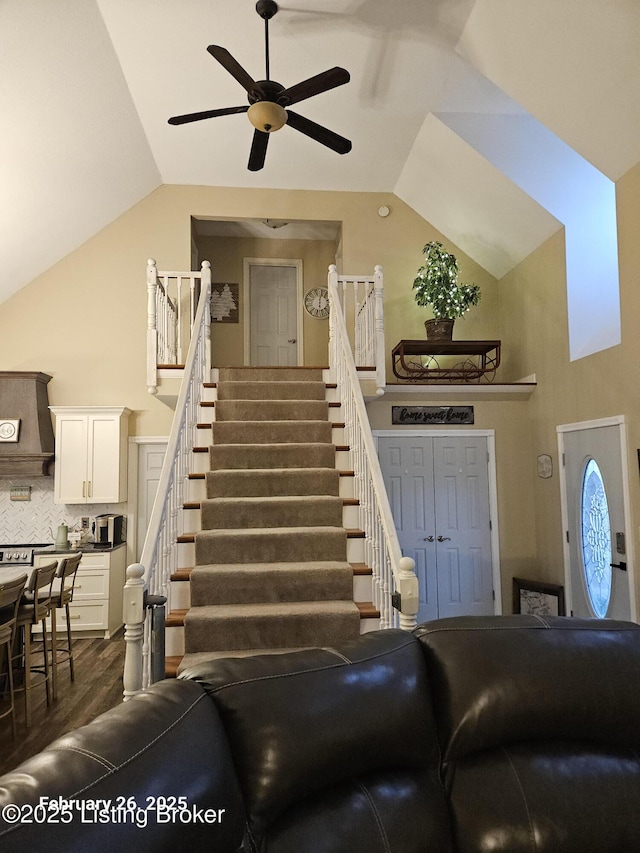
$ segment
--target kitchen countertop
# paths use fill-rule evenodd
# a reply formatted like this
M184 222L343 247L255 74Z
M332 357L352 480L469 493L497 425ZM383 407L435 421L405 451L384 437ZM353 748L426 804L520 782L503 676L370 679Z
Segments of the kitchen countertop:
M108 553L123 547L127 547L125 542L114 546L96 546L88 542L88 544L78 546L67 549L60 549L52 545L45 548L35 550L33 555L50 555L62 554L67 555L75 553L79 551L83 553Z

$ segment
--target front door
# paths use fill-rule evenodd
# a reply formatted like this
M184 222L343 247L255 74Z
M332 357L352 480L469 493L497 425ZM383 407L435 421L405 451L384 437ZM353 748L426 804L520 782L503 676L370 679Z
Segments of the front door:
M296 266L289 266L251 264L249 269L250 313L250 365L255 366L293 366L298 363L297 294L298 290Z
M420 593L419 622L456 615L486 615L494 613L494 601L488 472L487 438L483 436L410 436L398 434L398 436L379 436L378 450L382 471L403 555L415 559Z
M596 425L573 425L559 428L560 450L564 457L563 473L564 481L565 559L569 564L565 568L566 593L571 615L579 617L604 617L628 620L633 618L630 591L631 565L625 509L624 456L624 434L621 423L600 426Z

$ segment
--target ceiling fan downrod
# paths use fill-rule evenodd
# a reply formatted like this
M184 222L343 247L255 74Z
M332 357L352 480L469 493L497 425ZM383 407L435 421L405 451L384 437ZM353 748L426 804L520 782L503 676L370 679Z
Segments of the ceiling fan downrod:
M256 10L259 15L265 22L265 54L266 76L266 81L270 80L269 38L269 20L278 12L278 4L272 0L259 0L256 4Z

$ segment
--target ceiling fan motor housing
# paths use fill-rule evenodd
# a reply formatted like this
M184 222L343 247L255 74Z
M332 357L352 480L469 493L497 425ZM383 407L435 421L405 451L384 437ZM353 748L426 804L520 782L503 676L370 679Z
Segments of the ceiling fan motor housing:
M256 4L256 10L260 17L262 17L265 21L270 19L278 12L278 4L272 0L259 0Z

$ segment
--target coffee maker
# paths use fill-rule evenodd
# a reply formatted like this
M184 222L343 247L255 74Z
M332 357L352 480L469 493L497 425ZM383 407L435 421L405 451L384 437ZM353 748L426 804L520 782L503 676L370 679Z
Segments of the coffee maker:
M94 535L96 544L112 547L121 544L125 541L125 521L124 516L116 514L103 514L95 517L95 528Z

